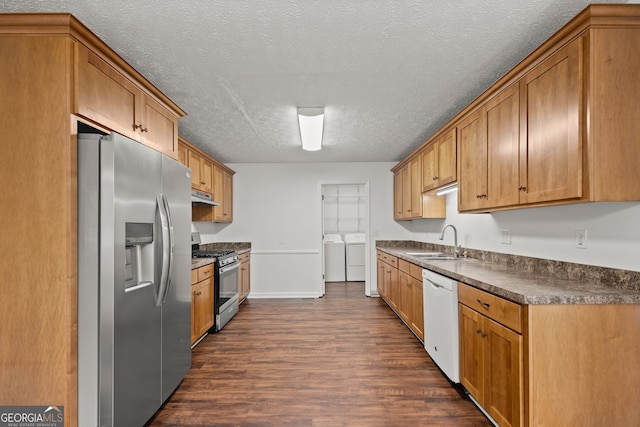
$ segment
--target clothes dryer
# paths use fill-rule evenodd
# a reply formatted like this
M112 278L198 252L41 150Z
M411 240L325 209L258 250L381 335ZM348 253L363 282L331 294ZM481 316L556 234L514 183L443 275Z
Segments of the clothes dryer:
M325 282L341 282L345 281L345 244L340 234L326 234L324 238L325 270Z
M361 233L356 233L354 234L345 234L344 239L346 247L346 281L365 281L365 234Z

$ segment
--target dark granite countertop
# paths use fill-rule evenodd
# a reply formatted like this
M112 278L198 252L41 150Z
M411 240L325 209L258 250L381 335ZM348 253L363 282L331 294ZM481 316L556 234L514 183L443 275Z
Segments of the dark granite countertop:
M406 254L409 252L428 252L437 251L450 252L451 248L444 248L437 245L423 244L416 242L379 241L376 245L377 249L428 269L520 304L640 304L640 273L560 262L522 257L510 255L492 254L488 256L477 251L473 255L482 255L482 257L457 260L427 260Z
M214 243L203 244L199 247L206 250L223 249L235 250L239 254L251 251L251 242L216 242ZM192 258L191 263L191 268L192 270L212 263L216 261L216 258Z
M216 258L192 258L191 261L191 268L192 270L211 264L215 262Z

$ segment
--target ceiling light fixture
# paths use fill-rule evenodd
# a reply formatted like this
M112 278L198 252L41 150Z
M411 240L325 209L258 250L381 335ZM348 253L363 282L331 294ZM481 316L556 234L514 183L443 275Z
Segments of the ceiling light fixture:
M323 129L324 113L324 107L317 107L315 108L298 108L298 119L303 151L317 151L321 149Z

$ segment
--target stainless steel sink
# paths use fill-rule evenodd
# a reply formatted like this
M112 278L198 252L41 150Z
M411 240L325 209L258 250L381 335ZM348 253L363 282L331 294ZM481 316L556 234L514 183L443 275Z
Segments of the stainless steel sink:
M423 259L430 260L461 260L464 258L459 257L455 257L449 254L441 252L407 252L406 255Z

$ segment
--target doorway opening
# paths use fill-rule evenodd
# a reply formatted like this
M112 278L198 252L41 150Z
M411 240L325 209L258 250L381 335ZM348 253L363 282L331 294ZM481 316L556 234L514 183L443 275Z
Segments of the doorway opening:
M325 282L365 283L365 294L369 297L371 293L369 281L369 187L368 183L321 183L322 207L322 258L323 268L322 294L325 294Z

